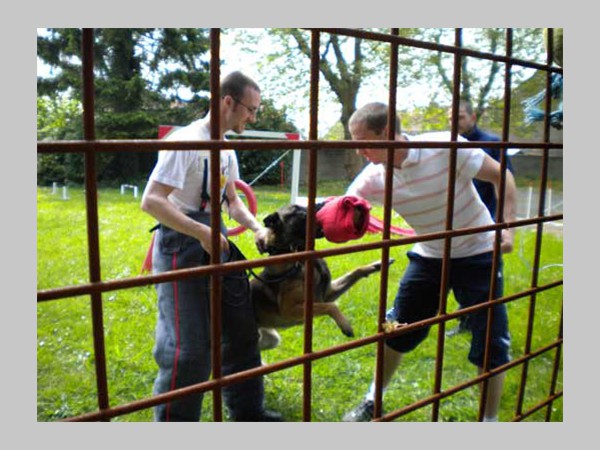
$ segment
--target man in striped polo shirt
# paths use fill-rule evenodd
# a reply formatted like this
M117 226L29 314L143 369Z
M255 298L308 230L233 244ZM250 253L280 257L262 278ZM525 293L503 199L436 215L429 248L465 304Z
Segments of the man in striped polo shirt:
M395 149L393 159L392 208L420 235L444 231L446 226L448 178L450 173L448 146L451 136L450 132L432 132L410 138L400 133L400 123L396 116L396 141L440 141L440 148L407 148ZM442 267L445 243L444 238L416 243L408 253L409 264L400 284L393 306L386 314L389 322L412 323L435 316L439 310ZM447 289L452 289L461 307L472 306L489 300L495 231L488 231L451 238L451 261ZM482 150L464 148L457 151L456 174L452 226L454 230L490 225L494 222L472 183L474 178L493 183L498 191L501 175L500 165ZM348 187L346 195L354 195L376 203L383 203L384 197L387 149L364 148L357 151L370 162ZM386 140L388 107L381 103L370 103L357 110L350 119L349 127L353 140ZM404 354L416 348L427 337L430 327L425 327L386 340L384 348L383 389L387 387ZM490 368L501 366L509 361L510 338L505 304L494 305L490 357ZM470 315L471 346L468 360L478 367L480 374L483 369L488 309L482 309ZM504 372L490 378L483 421L496 421L503 387ZM368 421L373 417L374 381L363 402L344 416L343 421ZM516 189L513 176L507 171L505 195L504 219L508 222L515 220ZM513 245L513 230L502 230L501 252L511 252ZM500 260L494 298L503 297L502 264ZM459 136L458 141L466 140Z

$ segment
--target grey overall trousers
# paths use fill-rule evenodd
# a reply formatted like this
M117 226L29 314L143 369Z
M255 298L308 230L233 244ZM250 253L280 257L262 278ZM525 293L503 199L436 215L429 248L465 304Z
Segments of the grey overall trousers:
M210 316L210 276L204 276L195 278L157 284L158 300L158 316L153 354L159 367L153 390L155 395L208 380L211 372ZM261 360L258 348L258 333L250 296L248 276L245 271L224 273L222 280L222 333L221 340L222 362L222 373L226 375L260 366ZM153 273L208 264L208 255L202 248L198 240L162 225L158 228L153 251ZM223 388L223 398L232 418L249 415L262 410L264 396L263 377L255 377ZM190 395L155 407L154 415L155 421L198 421L201 414L203 393ZM230 255L221 255L221 261L226 262L245 258L230 241ZM210 225L210 213L199 211L187 215L202 223ZM222 233L225 234L225 228L221 225Z

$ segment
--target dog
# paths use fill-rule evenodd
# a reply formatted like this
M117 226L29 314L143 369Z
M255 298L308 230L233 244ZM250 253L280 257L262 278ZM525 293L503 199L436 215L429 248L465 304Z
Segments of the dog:
M255 274L250 283L251 296L259 329L259 349L264 350L275 348L280 342L280 337L276 329L282 329L302 324L304 319L305 263L300 261L266 266L260 274ZM333 319L344 335L353 338L354 332L351 324L334 302L358 281L381 270L381 261L359 267L333 281L325 259L314 259L314 296L313 313L315 317L327 315ZM267 232L263 242L259 244L259 251L271 255L279 255L305 250L307 211L305 207L297 205L288 205L265 217L264 222ZM323 232L317 224L316 238L324 237ZM354 220L359 221L365 219L357 216ZM323 205L319 203L317 210Z

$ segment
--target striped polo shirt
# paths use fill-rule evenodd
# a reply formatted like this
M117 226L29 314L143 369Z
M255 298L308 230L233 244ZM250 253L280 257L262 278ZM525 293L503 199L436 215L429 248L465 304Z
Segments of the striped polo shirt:
M449 171L449 148L429 148L415 149L411 148L400 168L394 168L392 195L392 207L415 231L418 236L445 230ZM485 155L484 150L462 148L457 151L454 209L452 228L456 230L493 224L491 217L474 186L472 180L481 168ZM346 195L354 195L375 203L383 204L384 198L385 168L383 164L370 163L365 167L348 188ZM471 256L493 250L494 231L480 233L452 238L451 257L456 258ZM443 257L444 247L444 239L415 243L413 251L425 257L439 258ZM433 132L406 138L412 141L438 141L449 142L451 138L450 132ZM466 140L458 135L458 141Z

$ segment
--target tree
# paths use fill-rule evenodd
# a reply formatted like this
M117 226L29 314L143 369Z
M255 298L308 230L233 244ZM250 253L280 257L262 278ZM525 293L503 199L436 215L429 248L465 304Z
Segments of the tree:
M341 108L340 119L343 129L343 139L350 139L348 120L356 108L358 94L369 85L387 89L389 74L390 45L385 43L327 33L321 33L319 71L325 83L321 83L320 97L338 102ZM451 103L454 57L449 53L399 45L398 96L398 110L409 111L419 107L421 117L435 117L435 125L440 126L440 110ZM266 38L241 32L248 51L254 51L259 39L270 39L273 44L268 55L259 62L268 84L278 89L280 94L285 95L291 92L300 92L308 99L310 59L310 31L287 28L283 29L266 29ZM491 101L503 96L503 65L497 62L467 57L462 59L461 95L472 100L479 115L483 116ZM504 29L463 29L463 46L485 52L501 54L505 52L506 33ZM539 60L543 52L542 29L515 29L513 35L513 55L522 59ZM399 28L399 36L446 45L454 45L454 29L432 28ZM345 164L349 179L359 170L364 161L353 152L348 150ZM517 70L513 71L513 87L532 76L533 71ZM387 98L380 88L382 94L372 99L387 102ZM415 92L419 93L421 104L416 104L411 96L416 97ZM366 29L372 31L389 33L389 29ZM433 110L425 113L431 103ZM336 133L326 133L330 137Z
M378 64L373 61L373 47L379 44L369 45L362 39L322 33L319 51L320 56L319 67L320 72L327 85L321 89L320 96L337 101L341 108L340 118L344 131L344 139L350 139L348 124L349 118L356 109L357 96L361 86L367 78L376 72ZM278 87L278 94L286 95L291 92L300 90L305 98L308 98L309 65L311 52L310 43L310 32L296 28L286 28L284 29L266 29L267 36L274 41L272 51L259 63L266 78L272 77L266 84ZM363 165L362 159L352 150L346 152L345 168L349 178L354 176ZM241 32L248 51L253 51L258 39L264 39ZM286 80L285 84L280 82Z
M81 114L81 106L78 101L62 96L47 97L49 96L37 97L37 137L38 141L49 140L61 140L76 139L71 134L71 130L68 125L75 122L80 122ZM50 184L55 181L64 184L72 175L68 170L76 165L74 159L82 159L70 154L38 154L37 161L38 184Z
M440 51L424 50L401 46L399 53L399 84L405 86L426 85L433 103L450 105L452 100L453 84L454 55ZM490 103L504 97L504 63L476 58L462 57L461 64L460 97L471 101L478 116L483 118ZM463 29L463 47L492 54L506 55L506 29L496 28ZM512 53L513 57L540 62L544 60L544 46L541 28L513 29L513 40ZM411 38L443 45L454 45L455 29L435 28L426 28L422 29L411 29ZM511 75L512 88L515 88L532 76L536 71L515 66ZM380 56L385 60L386 54Z
M205 55L209 47L208 31L204 29L158 29L148 28L124 29L94 29L94 57L96 138L103 139L155 138L160 123L186 123L207 108L208 102L205 95L209 87L208 63ZM47 29L38 35L38 57L52 69L50 77L38 77L38 96L54 96L58 93L64 93L69 98L82 102L81 59L81 29ZM155 153L124 152L99 154L98 173L99 181L120 182L147 176L155 161ZM64 126L70 139L82 139L81 118L72 120ZM77 179L71 181L82 182L84 171L78 171ZM81 155L76 155L81 166ZM186 92L193 93L184 98Z

